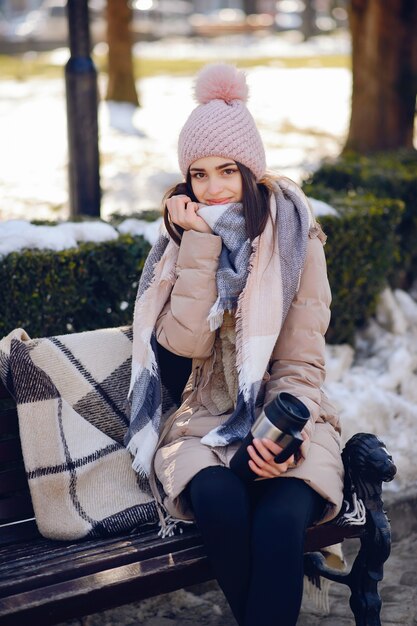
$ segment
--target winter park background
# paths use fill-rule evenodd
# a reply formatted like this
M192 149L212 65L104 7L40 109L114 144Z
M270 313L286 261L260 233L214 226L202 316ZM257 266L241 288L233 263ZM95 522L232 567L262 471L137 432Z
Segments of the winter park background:
M0 255L4 257L14 250L37 247L58 250L72 247L80 241L101 241L118 237L117 229L109 224L87 223L68 224L67 153L65 86L62 78L37 78L19 81L4 78L0 83ZM341 412L344 441L356 432L374 432L383 438L398 467L397 478L385 488L402 491L416 484L417 414L417 286L407 291L386 289L381 295L376 315L356 336L354 348L348 344L327 346L327 392ZM191 75L176 76L160 75L139 79L138 86L142 108L136 109L132 105L101 102L99 116L102 199L102 218L117 213L122 216L118 229L120 233L142 233L152 244L159 224L133 219L130 214L157 208L165 189L180 179L176 155L176 142L179 130L193 106ZM258 124L265 143L269 167L300 182L307 173L318 167L322 158L337 155L343 144L349 120L351 73L348 67L328 67L325 62L320 66L312 64L292 69L281 64L249 67L247 71L250 94L249 106ZM170 57L233 60L255 59L273 55L285 56L320 57L349 54L349 36L319 37L304 43L286 38L254 38L242 36L234 41L222 40L201 43L184 40L143 43L136 45L140 58ZM68 57L68 49L51 52L48 60L62 68ZM62 220L60 226L36 226L29 224L32 219ZM312 200L317 215L332 211L331 207ZM99 75L100 89L104 89L105 78Z

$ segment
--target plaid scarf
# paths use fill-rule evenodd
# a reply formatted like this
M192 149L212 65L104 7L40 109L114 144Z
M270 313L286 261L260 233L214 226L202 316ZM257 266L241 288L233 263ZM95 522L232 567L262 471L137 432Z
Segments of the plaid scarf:
M271 196L271 217L262 233L251 244L246 236L242 207L238 204L213 207L202 207L199 212L223 242L216 278L218 297L209 314L210 326L214 330L221 325L224 311L228 309L236 313L236 364L239 386L235 410L225 423L203 437L202 443L211 446L225 446L246 436L255 418L255 403L260 386L284 320L297 290L306 254L308 233L312 223L312 217L304 197L296 186L286 181L278 181ZM159 238L148 257L141 278L135 305L131 384L129 390L130 412L130 425L124 441L134 458L132 467L141 474L148 476L161 429L167 415L163 413L160 372L158 367L155 328L156 321L170 295L176 276L177 245L164 233Z
M236 311L239 297L245 286L249 270L249 264L252 247L250 241L247 237L242 203L232 203L234 204L211 206L204 206L197 212L209 225L215 234L220 235L222 239L222 246L216 278L218 297L209 314L210 329L214 331L221 326L223 319L223 313L227 310L231 312Z

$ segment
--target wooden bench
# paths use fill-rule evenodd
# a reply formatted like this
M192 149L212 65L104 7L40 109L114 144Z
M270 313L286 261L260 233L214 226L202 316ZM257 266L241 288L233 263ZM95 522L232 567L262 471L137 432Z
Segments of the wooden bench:
M0 382L0 624L9 626L33 623L45 626L203 582L213 578L199 534L195 527L185 528L183 534L163 539L159 538L156 528L105 539L65 542L52 541L41 537L36 528L21 452L16 406L13 399ZM383 444L372 435L362 435L350 439L343 453L346 472L345 495L351 509L355 500L352 489L362 501L366 511L366 524L356 525L348 524L346 515L331 523L309 529L306 538L305 570L312 580L319 580L319 575L349 585L352 591L351 604L358 625L378 626L381 602L377 588L378 581L382 579L382 567L390 552L390 527L384 511L381 496L381 482L393 479L395 467ZM361 537L361 546L351 571L344 573L329 570L317 550L351 537ZM360 505L356 513L361 514Z

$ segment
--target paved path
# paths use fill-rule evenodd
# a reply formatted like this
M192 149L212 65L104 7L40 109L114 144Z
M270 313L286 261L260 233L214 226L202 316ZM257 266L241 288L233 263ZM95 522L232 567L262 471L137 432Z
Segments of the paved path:
M82 620L74 620L64 623L67 626L237 626L218 586L214 582L179 591L86 617ZM413 524L411 533L393 543L391 555L386 565L384 579L380 587L383 600L382 619L383 626L417 626L417 530ZM304 598L301 613L297 626L354 626L354 620L348 604L349 594L347 588L333 584L330 591L330 615L324 615L317 610L311 600ZM351 545L346 556L350 562L355 548L354 541L348 541L345 546Z

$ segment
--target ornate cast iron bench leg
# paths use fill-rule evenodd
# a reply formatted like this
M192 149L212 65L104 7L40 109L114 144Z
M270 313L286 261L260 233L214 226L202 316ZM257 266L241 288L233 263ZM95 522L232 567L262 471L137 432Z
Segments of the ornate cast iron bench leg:
M395 476L396 468L382 441L373 435L360 433L348 440L342 454L345 470L345 482L344 495L349 504L348 511L352 511L352 503L359 506L363 503L366 513L365 531L361 537L361 546L349 573L341 573L326 566L323 555L319 553L305 554L305 574L319 587L319 576L329 580L347 585L351 591L350 605L355 618L356 626L381 626L380 618L381 600L377 587L383 576L383 564L389 557L391 545L391 535L389 521L383 509L382 492L382 482L391 481ZM347 512L346 507L336 522L343 526L352 526L351 515Z

